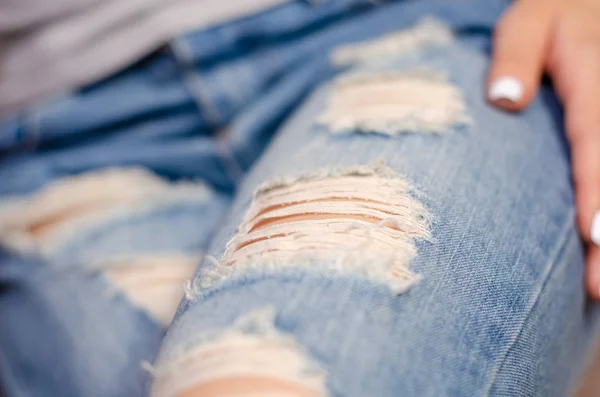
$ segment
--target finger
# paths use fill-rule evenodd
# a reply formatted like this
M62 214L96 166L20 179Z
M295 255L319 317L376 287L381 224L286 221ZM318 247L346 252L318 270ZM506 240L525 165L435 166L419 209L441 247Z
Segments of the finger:
M529 104L536 94L540 82L549 41L550 31L559 2L551 0L523 0L515 3L502 17L495 28L492 62L488 78L488 100L493 104L504 109L514 111L521 110Z
M600 300L600 247L594 246L596 245L591 245L588 249L586 261L586 273L585 278L586 288L589 294L592 298L596 300Z
M600 90L600 30L597 23L598 10L586 9L562 18L555 31L547 61L547 65L558 93L565 106L567 135L571 145L573 178L575 184L576 202L578 223L581 234L589 244L586 262L586 287L591 297L600 300L600 217L599 213L600 207L600 98L598 94Z
M548 66L558 92L565 106L567 135L571 144L573 176L576 192L576 202L578 223L581 234L591 244L588 250L586 273L586 287L591 296L600 299L600 246L600 224L594 219L600 219L597 214L600 209L600 98L597 94L600 89L600 34L594 33L594 27L589 23L583 23L585 18L576 17L565 21L557 30L548 61Z
M575 186L578 223L582 236L589 242L600 244L600 215L596 216L600 208L600 94L600 30L596 32L596 25L589 24L586 28L585 19L577 19L566 28L561 28L553 42L549 64L549 69L560 97L564 104L565 112L566 131L571 146L573 177ZM594 223L595 217L599 221Z
M600 128L599 117L573 116L580 119L580 121L570 123L571 136L573 178L575 185L576 197L577 219L581 235L588 242L592 242L600 246L600 217L599 213L600 207Z

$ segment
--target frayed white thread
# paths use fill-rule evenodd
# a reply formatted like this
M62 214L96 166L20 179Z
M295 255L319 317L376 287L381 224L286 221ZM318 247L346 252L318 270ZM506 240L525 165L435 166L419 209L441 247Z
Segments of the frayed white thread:
M386 218L375 224L365 225L359 222L353 222L349 224L345 232L349 232L353 230L364 230L368 231L373 229L379 227L390 225L394 226L398 228L402 228L403 224L399 220L395 218Z
M196 291L193 282L193 280L189 279L191 280L186 280L182 283L182 287L184 292L185 299L189 301L192 301L195 297L197 292Z
M316 170L289 177L281 177L272 179L261 184L254 194L254 197L265 194L272 190L290 186L302 182L312 182L321 181L327 179L333 179L337 177L352 176L365 177L372 176L376 176L383 179L398 179L400 175L395 171L388 167L382 159L379 159L369 164L345 167L323 168Z
M385 84L395 80L424 80L431 83L448 83L448 76L446 72L427 68L417 68L417 69L382 71L378 72L368 71L349 72L340 76L334 80L334 88L340 90L347 89L352 89L363 84L377 84L375 83Z
M275 255L271 252L246 257L242 259L233 266L215 268L205 270L200 280L195 286L195 297L214 287L226 279L242 277L254 271L260 274L278 274L285 268L297 268L316 275L336 274L350 276L367 280L375 284L385 285L394 295L400 295L404 293L422 278L408 269L396 265L396 255L385 255L361 252L359 247L349 250L331 250L321 257L316 257L314 252L298 252L287 255ZM414 257L413 252L407 256Z
M275 308L270 306L256 309L237 318L232 326L225 330L235 332L262 335L278 334L278 332L274 327L276 316L276 312ZM201 345L211 342L222 334L223 329L216 329L203 332L185 341L177 348L166 351L161 356L159 360L165 364L158 365L161 371L167 371L176 370L176 366L180 360L184 359L192 354L191 350Z
M338 47L332 52L331 57L332 63L336 66L341 67L357 63L382 61L384 59L410 54L427 48L448 45L454 40L453 34L449 27L441 21L431 17L425 17L419 21L416 25L409 29L382 36L372 40L345 45Z
M145 371L149 373L152 377L156 376L156 372L154 366L149 362L145 360L142 360L140 363L140 367Z
M192 301L196 299L198 295L200 295L202 290L207 289L206 282L201 276L198 278L191 279L185 281L183 287L185 299L188 301ZM211 255L204 255L203 259L209 262L210 269L218 267L221 267L220 263L218 259ZM224 270L221 274L222 274L226 271Z
M398 134L415 132L439 134L450 131L454 127L471 124L472 121L467 112L467 108L460 90L448 81L444 73L427 69L415 69L417 70L350 73L341 77L334 83L326 111L319 119L318 123L325 126L331 134L355 133L376 133L393 136Z
M339 169L319 170L308 174L271 181L260 186L255 194L254 200L236 234L228 243L220 261L202 269L193 287L195 296L229 278L243 275L249 271L276 272L286 267L294 267L316 272L332 271L361 277L386 285L395 293L402 293L419 278L408 267L417 254L415 240L431 240L429 213L416 196L416 191L408 181L378 161L371 165Z
M309 358L305 351L291 336L279 332L275 327L275 311L272 307L253 311L241 317L229 328L213 330L201 333L160 358L159 363L151 372L155 379L152 391L152 397L171 397L194 386L199 386L206 382L242 377L263 377L286 381L310 391L317 397L324 397L328 395L325 385L325 371Z
M204 201L211 193L210 187L201 182L183 182L171 183L147 171L137 168L119 168L92 172L55 181L37 193L26 197L11 198L0 203L0 243L6 247L18 252L36 253L50 258L73 238L85 231L125 217L129 217L180 203ZM45 230L38 235L30 230L41 224Z
M219 263L218 259L211 255L206 255L205 258L207 260L214 266L218 266L219 264Z

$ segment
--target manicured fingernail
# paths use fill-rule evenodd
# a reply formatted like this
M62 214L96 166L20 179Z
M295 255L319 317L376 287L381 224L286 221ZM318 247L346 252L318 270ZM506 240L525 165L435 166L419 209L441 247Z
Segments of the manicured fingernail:
M598 246L600 246L600 211L597 211L593 219L592 225L590 233L591 237L591 240Z
M509 76L500 77L493 81L489 89L488 96L491 101L503 99L508 100L515 102L519 101L523 95L523 84L517 79L513 77Z

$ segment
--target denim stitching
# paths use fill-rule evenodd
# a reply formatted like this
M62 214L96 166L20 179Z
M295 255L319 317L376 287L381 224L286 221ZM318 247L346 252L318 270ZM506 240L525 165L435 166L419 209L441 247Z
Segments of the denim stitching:
M491 397L491 392L503 367L510 352L521 336L526 324L538 302L539 298L549 279L565 250L572 237L571 234L574 224L575 215L573 210L571 210L568 218L569 220L565 225L560 238L560 242L554 254L547 264L542 281L533 298L531 301L531 305L521 323L519 330L515 333L514 337L508 346L498 366L492 371L492 375L487 387L484 390L483 396Z
M169 45L175 58L181 69L182 80L185 86L189 91L200 112L206 116L209 127L215 127L221 124L223 117L211 99L210 93L203 89L203 85L202 78L198 72L193 69L194 64L191 58L189 49L183 40L175 39L170 42Z

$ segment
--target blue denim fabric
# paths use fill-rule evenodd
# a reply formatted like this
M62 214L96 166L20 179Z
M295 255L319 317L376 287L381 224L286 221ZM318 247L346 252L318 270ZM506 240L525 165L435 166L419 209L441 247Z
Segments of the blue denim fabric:
M456 43L449 48L427 52L416 59L395 61L387 66L391 70L404 70L417 66L446 71L463 93L474 124L442 135L409 134L392 137L364 134L331 136L314 122L326 106L330 86L317 90L286 124L251 171L239 191L229 219L214 240L210 252L218 259L243 218L256 187L266 180L324 168L368 164L379 158L420 187L433 217L433 243L421 243L412 268L423 278L404 295L395 296L385 287L348 273L327 271L324 262L297 261L275 270L259 265L235 274L216 286L203 289L197 299L183 303L162 347L165 356L185 345L190 350L197 335L210 330L227 329L242 315L266 307L275 307L275 328L293 337L326 370L327 386L332 396L468 396L478 395L566 396L580 371L598 315L587 308L583 282L582 249L574 223L574 208L568 157L552 93L545 89L528 110L519 115L501 113L486 104L482 92L487 64L486 56ZM197 284L201 284L202 270L213 266L205 260L198 274Z
M219 188L231 191L273 134L275 128L314 86L332 74L327 54L330 49L342 43L368 39L409 25L424 15L437 16L458 30L470 27L491 26L506 5L506 0L485 1L403 1L377 8L366 0L321 1L316 6L297 0L257 15L175 39L167 48L118 75L80 92L64 95L5 120L0 127L0 149L5 158L0 173L0 195L29 192L58 177L113 165L140 164L166 177L201 177ZM488 36L481 40L474 37L473 45L486 46Z
M180 254L193 253L204 249L212 232L220 221L229 201L226 197L208 190L185 200L174 201L141 213L125 212L120 216L82 228L50 254L0 252L0 309L3 318L0 327L2 381L8 396L141 396L147 373L140 366L141 360L152 361L164 334L164 329L150 314L134 304L105 277L103 267L93 265L115 258L140 255L149 256L175 252Z
M255 270L238 274L192 300L184 300L162 348L163 358L206 331L230 327L236 319L254 310L274 307L276 329L293 337L326 371L327 388L333 396L378 396L565 395L578 376L596 323L596 311L587 305L582 284L582 247L575 230L567 148L562 136L560 112L548 88L523 115L505 115L485 105L482 93L490 30L507 1L416 0L377 5L358 0L326 0L313 5L294 1L263 13L174 39L167 47L117 75L75 93L66 93L0 123L0 195L29 195L57 179L109 167L139 165L169 180L202 179L213 189L192 199L86 229L51 255L3 250L0 255L0 311L7 320L0 323L0 375L9 396L141 396L150 383L139 362L153 361L163 335L162 327L121 293L106 295L111 283L88 263L124 254L194 252L205 249L218 259L243 217L256 186L269 179L327 167L367 164L379 158L418 185L434 218L432 243L419 243L419 253L411 268L423 278L404 295L394 296L386 287L349 274L312 270L304 262L278 271ZM460 34L457 44L442 50L432 50L414 59L398 59L387 65L392 71L422 65L446 71L463 93L474 125L441 135L409 134L392 137L356 134L332 136L315 124L330 91L328 83L338 72L329 62L329 52L340 44L369 39L410 26L423 15L439 16ZM275 139L258 163L253 165L275 134ZM205 259L198 274L211 265Z

